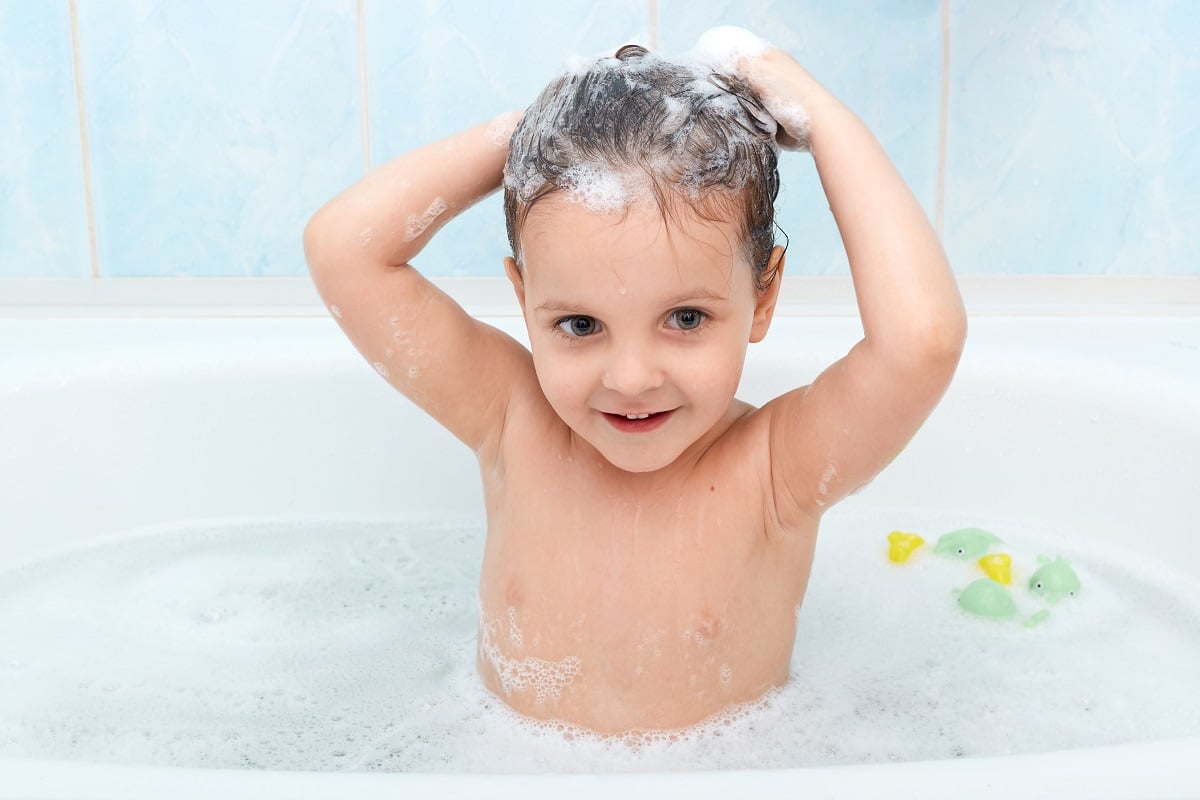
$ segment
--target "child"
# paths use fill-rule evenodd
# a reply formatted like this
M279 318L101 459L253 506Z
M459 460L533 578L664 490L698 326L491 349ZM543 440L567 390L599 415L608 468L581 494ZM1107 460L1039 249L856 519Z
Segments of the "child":
M479 592L478 670L487 687L520 713L609 733L690 726L730 705L752 701L787 680L798 608L807 583L822 512L871 479L897 455L935 406L955 371L965 335L965 316L948 262L923 212L867 128L789 56L743 33L710 38L704 49L725 73L667 62L634 46L556 78L521 118L506 116L411 152L373 171L318 212L304 232L307 258L318 289L344 331L381 374L477 453L484 487L488 529ZM785 263L773 235L777 145L810 148L849 258L865 333L863 340L811 383L755 408L734 398L748 343L762 340L771 321ZM472 317L408 265L443 223L502 185L513 256L504 263L527 323L531 350Z

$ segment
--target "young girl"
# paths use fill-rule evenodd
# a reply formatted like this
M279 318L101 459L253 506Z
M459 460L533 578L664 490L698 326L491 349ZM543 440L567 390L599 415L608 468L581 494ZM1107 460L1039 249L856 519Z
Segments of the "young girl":
M805 592L819 520L826 509L871 479L899 453L940 399L956 368L965 335L964 311L946 257L921 209L867 128L789 56L741 32L707 40L708 66L669 62L635 46L557 77L522 117L502 117L409 153L375 170L315 214L304 235L307 258L319 291L344 331L378 372L477 453L484 487L488 527L479 594L478 668L485 684L518 712L610 733L689 726L733 704L751 701L788 679L797 608ZM864 329L863 340L815 380L757 409L734 398L748 345L767 335L785 263L773 235L778 146L810 149L848 254ZM528 327L530 349L471 317L409 265L443 223L502 185L512 253L504 262Z

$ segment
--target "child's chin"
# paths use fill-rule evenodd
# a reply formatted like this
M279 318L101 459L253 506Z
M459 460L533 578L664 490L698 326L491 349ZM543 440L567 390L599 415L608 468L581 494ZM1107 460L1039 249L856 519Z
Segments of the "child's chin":
M677 459L678 454L657 454L642 456L633 454L616 452L611 449L597 448L605 459L613 466L623 471L631 473L649 473L658 471L668 466Z

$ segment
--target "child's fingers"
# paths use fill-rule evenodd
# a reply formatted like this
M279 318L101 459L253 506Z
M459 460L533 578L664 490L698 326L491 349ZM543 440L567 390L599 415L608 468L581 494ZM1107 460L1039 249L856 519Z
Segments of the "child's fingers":
M804 70L787 52L768 46L760 54L743 60L739 76L748 83L762 101L768 112L778 124L776 139L783 149L807 150L809 146L810 116L795 89L794 77Z
M798 100L791 98L788 83L788 72L800 67L790 55L776 48L747 30L731 25L711 29L701 36L690 55L694 60L717 73L736 76L744 80L762 101L771 118L765 120L760 111L743 103L743 106L761 129L774 136L779 145L785 149L804 150L808 148L809 116Z

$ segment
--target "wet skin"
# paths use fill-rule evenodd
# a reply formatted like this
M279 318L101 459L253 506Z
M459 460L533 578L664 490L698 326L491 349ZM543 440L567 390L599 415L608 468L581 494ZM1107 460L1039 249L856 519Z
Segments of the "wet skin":
M525 265L507 265L526 315L539 389L512 403L494 452L480 452L489 524L481 584L480 672L487 686L518 711L537 718L562 719L602 732L683 727L786 682L799 602L809 575L816 522L783 531L773 512L767 420L759 411L734 398L748 343L765 335L774 294L758 292L731 225L706 223L683 213L682 227L666 226L656 207L633 207L626 216L590 212L565 200L550 197L532 211L523 234Z

